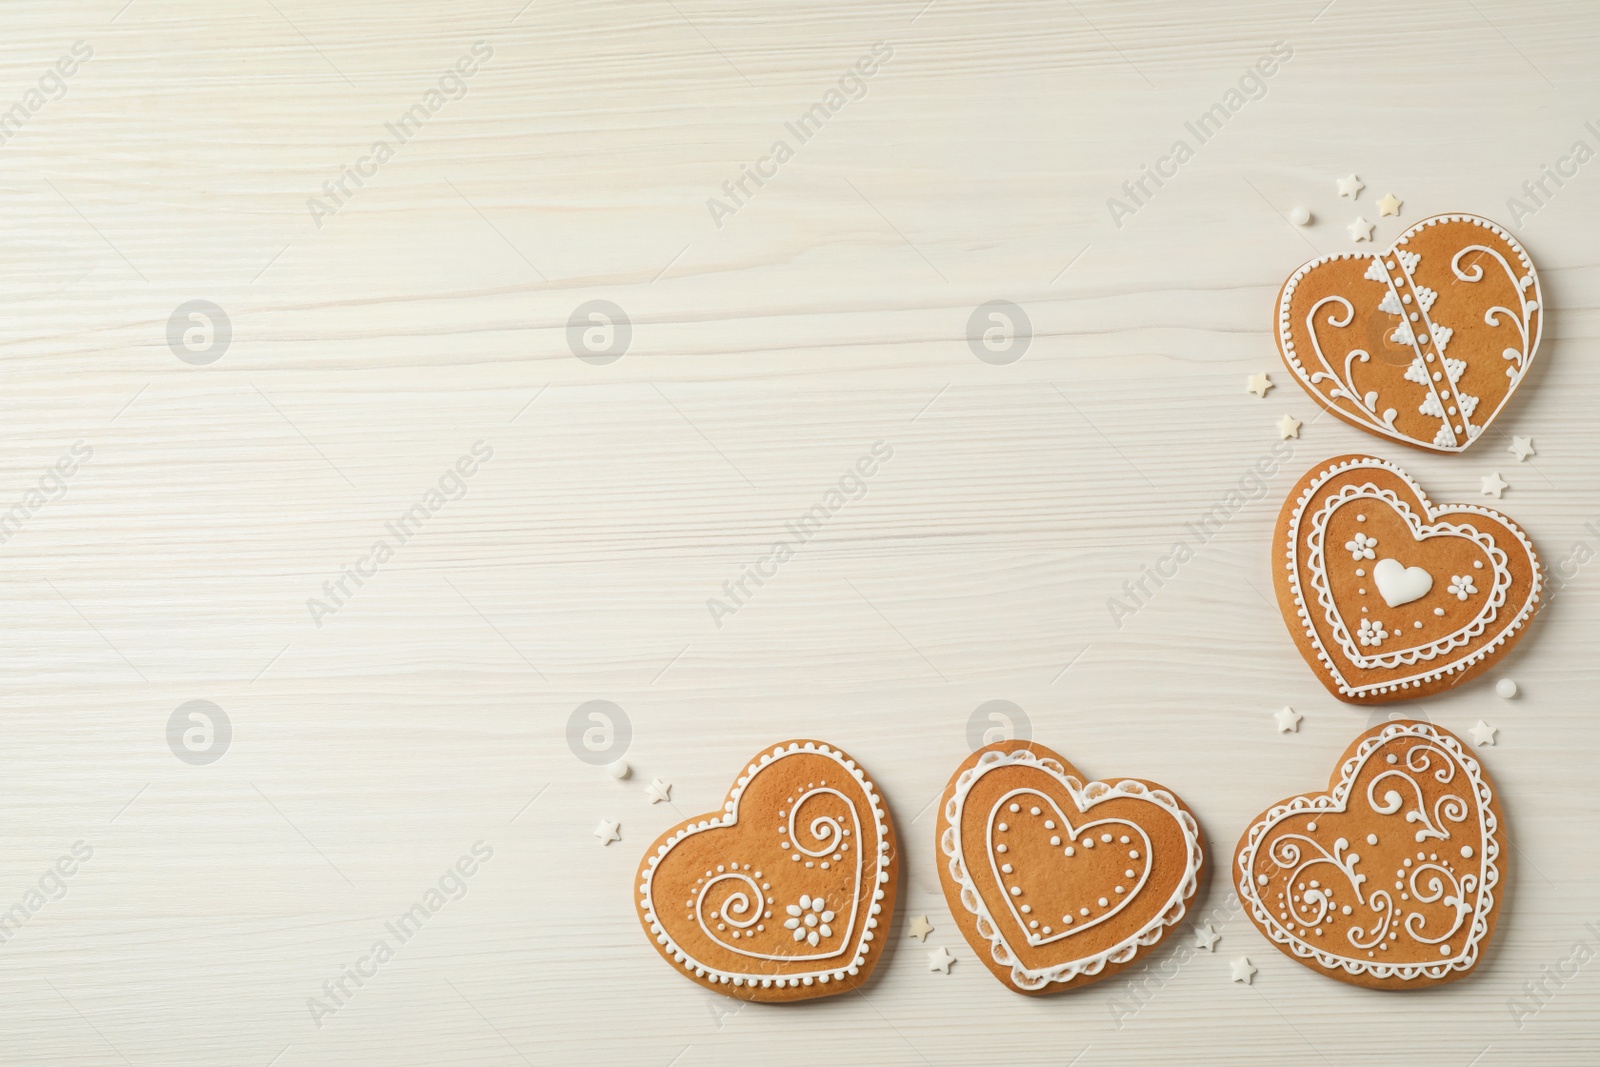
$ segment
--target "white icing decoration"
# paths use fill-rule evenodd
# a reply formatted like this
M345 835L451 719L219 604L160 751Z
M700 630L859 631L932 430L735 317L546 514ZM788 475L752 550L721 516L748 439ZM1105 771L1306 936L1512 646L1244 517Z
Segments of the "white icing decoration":
M1447 345L1454 332L1451 327L1434 324L1432 331L1432 335L1434 346L1440 355L1444 354Z
M1478 591L1475 586L1471 575L1453 576L1447 591L1462 601L1468 600L1469 595L1474 594Z
M1351 540L1345 543L1345 548L1351 552L1353 560L1375 559L1375 554L1373 550L1378 543L1376 538L1357 532Z
M1070 819L1049 796L1026 787L1012 790L999 800L991 811L987 840L992 853L994 849L993 835L996 828L994 820L1003 804L1019 796L1038 799L1050 805L1071 837L1105 826L1126 827L1139 834L1147 850L1151 842L1141 827L1121 820L1111 819L1088 822L1074 828ZM1046 944L1087 930L1110 918L1122 909L1133 898L1129 897L1089 922L1080 924L1049 937L1030 937L1030 943L1034 945ZM1147 859L1133 891L1136 895L1149 876L1149 862ZM992 858L991 867L997 884L1006 884ZM1012 886L1009 893L1014 897L1020 894L1020 887ZM1106 908L1106 898L1101 898L1099 907ZM1032 910L1025 904L1020 911L1025 912ZM1060 837L1050 840L1053 845L1059 843ZM1031 810L1035 815L1041 810L1034 806ZM1110 841L1110 835L1103 835L1102 840ZM1019 913L1016 917L1019 924L1023 922ZM1016 903L1008 901L1016 912Z
M1464 213L1425 218L1403 233L1390 252L1382 254L1347 252L1320 257L1300 266L1285 285L1280 296L1278 319L1279 343L1287 364L1315 396L1353 421L1383 436L1448 452L1463 452L1508 402L1537 351L1543 320L1533 316L1543 306L1536 272L1524 249L1506 230L1486 219ZM1439 295L1428 287L1414 284L1411 275L1422 257L1401 247L1419 232L1442 223L1465 223L1483 228L1503 240L1522 271L1519 277L1505 257L1489 247L1475 243L1455 252L1450 267L1457 282L1476 283L1484 279L1483 267L1474 262L1467 271L1460 266L1465 255L1481 251L1495 258L1515 287L1517 309L1498 304L1485 312L1484 323L1492 327L1509 323L1517 328L1519 343L1502 351L1510 383L1493 411L1476 423L1479 398L1440 402L1434 382L1405 377L1427 387L1430 397L1419 402L1418 411L1441 420L1430 442L1402 431L1395 424L1397 409L1386 404L1380 413L1378 392L1359 388L1351 376L1356 365L1371 362L1371 353L1355 347L1344 355L1341 374L1324 354L1314 315L1326 304L1338 304L1344 315L1328 314L1325 325L1343 330L1354 321L1354 307L1341 295L1318 299L1303 323L1311 352L1304 356L1296 347L1289 313L1297 286L1312 271L1328 262L1361 257L1369 261L1362 278L1388 287L1379 307L1382 312L1401 316L1389 338L1396 344L1410 344L1420 359L1427 344L1442 357L1456 329L1428 319ZM1402 312L1407 303L1421 312L1420 330L1413 330L1409 320L1417 318L1416 310Z
M1358 638L1360 645L1377 647L1390 635L1382 627L1382 622L1363 618L1360 623Z
M1427 570L1416 566L1406 567L1397 560L1386 558L1379 561L1373 569L1373 577L1382 598L1389 607L1398 607L1419 599L1427 594L1433 586L1433 578Z
M1359 668L1392 667L1429 660L1478 636L1492 622L1512 580L1504 552L1495 546L1492 538L1468 525L1440 523L1425 526L1393 490L1380 490L1370 484L1359 486L1347 485L1327 500L1312 521L1311 531L1307 538L1308 548L1307 566L1325 616L1347 657ZM1382 500L1406 520L1418 542L1437 536L1459 536L1472 540L1493 562L1497 595L1485 603L1476 617L1456 631L1421 647L1402 650L1383 656L1366 656L1359 652L1334 601L1322 553L1323 532L1333 513L1347 504L1362 500ZM1383 638L1358 642L1364 647L1377 646Z
M1198 825L1170 793L1132 780L1080 782L1053 759L1037 757L1030 749L1010 752L989 751L958 777L953 794L944 807L940 845L953 879L960 887L960 903L975 916L978 934L989 941L991 954L997 962L1010 967L1010 981L1020 989L1038 990L1054 982L1067 982L1080 975L1098 975L1108 963L1124 963L1134 958L1141 946L1152 945L1162 938L1163 930L1182 921L1190 898L1195 894L1202 853ZM1086 815L1097 805L1111 799L1131 799L1150 804L1176 823L1185 845L1186 858L1183 877L1156 915L1130 936L1103 950L1059 964L1029 969L1020 962L977 890L963 854L960 829L966 797L981 777L998 769L1026 765L1048 776L1065 791L1079 811ZM1144 878L1115 905L1118 910L1135 897L1144 884ZM1047 939L1030 935L1031 944L1041 944L1068 936L1070 931L1064 930ZM1062 921L1075 929L1086 929L1102 919L1079 925L1069 914ZM1084 833L1079 842L1086 847L1093 846L1094 839ZM1101 824L1087 823L1074 832L1086 831ZM1079 908L1079 918L1090 916L1088 907ZM1129 849L1130 858L1137 859L1141 850ZM1140 829L1140 837L1146 841L1145 854L1149 852L1148 839ZM1045 796L1036 790L1019 789L1013 792L1029 792ZM1109 897L1097 901L1102 908L1108 905ZM1110 834L1101 834L1103 842L1114 840ZM991 811L987 825L994 825Z
M1543 576L1534 548L1520 529L1499 513L1474 505L1454 505L1447 509L1434 508L1417 484L1396 465L1373 457L1357 457L1330 465L1318 473L1298 499L1290 515L1286 545L1286 571L1300 626L1323 668L1331 674L1340 694L1359 698L1421 685L1476 663L1494 652L1530 618L1540 599ZM1418 541L1438 536L1460 536L1476 542L1492 567L1489 592L1475 616L1457 630L1424 644L1371 656L1362 653L1334 604L1323 554L1323 532L1332 513L1347 502L1381 500L1405 518ZM1380 490L1374 484L1346 485L1324 502L1312 520L1304 563L1317 605L1345 659L1358 669L1393 668L1403 665L1429 664L1425 669L1391 680L1352 685L1310 621L1306 592L1301 583L1300 541L1306 506L1329 480L1344 473L1368 469L1389 471L1410 488L1425 513L1420 519L1392 490ZM1435 521L1442 510L1462 514L1478 514L1493 518L1516 538L1531 564L1532 579L1521 603L1507 604L1511 581L1507 555L1490 536L1469 525ZM1444 659L1444 654L1487 632L1492 623L1500 625L1492 639L1462 658ZM1503 618L1502 606L1513 609Z
M1237 857L1236 888L1265 934L1299 958L1313 960L1323 968L1379 979L1440 979L1475 966L1487 929L1500 877L1498 821L1491 806L1492 795L1479 766L1455 738L1425 722L1393 722L1362 742L1344 766L1331 793L1297 797L1268 811L1247 833ZM1388 888L1365 888L1369 880L1345 838L1338 838L1331 852L1319 842L1294 832L1277 836L1265 854L1260 850L1269 832L1310 812L1345 812L1359 798L1378 816L1403 815L1404 825L1422 827L1410 835L1415 841L1446 840L1475 813L1484 846L1479 853L1469 844L1460 847L1462 859L1478 861L1458 870L1440 862L1436 853L1420 853L1417 863L1407 858L1395 886L1400 902ZM1259 895L1284 871L1284 886L1296 886L1311 868L1338 874L1341 884L1309 889L1289 896L1289 912L1274 912ZM1352 925L1347 932L1348 949L1334 940L1306 941L1306 928L1354 914L1353 905L1337 901L1347 891L1377 919L1370 927ZM1402 956L1401 931L1417 946L1440 945L1441 962L1384 962L1373 950L1387 951L1392 943ZM1405 747L1404 769L1389 752L1388 769L1370 779L1361 798L1351 797L1352 787L1371 757L1384 748ZM1445 791L1428 811L1416 776L1429 773L1438 785L1460 780L1466 795ZM1431 931L1421 905L1438 903L1445 909L1443 926ZM1465 928L1468 933L1460 952L1444 943Z
M881 886L887 879L889 825L881 797L856 763L825 743L792 742L763 753L739 778L720 815L683 826L650 856L638 887L640 904L651 935L670 957L695 976L719 984L792 987L837 981L859 973L866 959L882 907L883 889L874 889L864 917L861 913L867 885ZM854 858L855 888L838 946L807 955L760 952L740 941L763 914L766 895L754 876L733 864L704 880L692 905L700 929L720 947L753 959L784 963L829 960L838 962L812 971L774 975L768 969L739 972L719 970L696 959L674 940L660 920L653 875L664 858L682 841L705 831L738 825L740 799L756 777L785 759L798 754L824 757L839 765L841 776L852 779L871 807L875 844L868 860L856 805L834 787L812 787L787 808L784 844L812 857L829 855L847 843ZM799 932L792 940L814 946L835 933L832 925L838 917L821 898L802 895L799 903L786 906L786 929ZM827 794L841 798L852 815L848 829L834 816L817 817L796 834L796 819L811 798ZM731 882L727 896L713 899L712 887ZM733 931L714 930L706 921L714 913L713 923L734 927ZM807 838L824 843L824 848L801 843ZM723 932L740 935L740 939L724 939Z

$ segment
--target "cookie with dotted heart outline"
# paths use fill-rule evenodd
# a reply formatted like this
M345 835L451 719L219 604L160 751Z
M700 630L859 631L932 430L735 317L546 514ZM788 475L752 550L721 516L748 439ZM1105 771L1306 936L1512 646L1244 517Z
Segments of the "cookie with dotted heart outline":
M1474 214L1443 214L1425 218L1403 232L1390 248L1372 252L1351 251L1318 257L1296 268L1281 288L1276 306L1275 334L1280 353L1291 374L1312 397L1342 420L1376 435L1431 452L1460 453L1478 439L1509 402L1534 360L1544 320L1538 273L1524 248L1502 227Z
M937 835L940 879L953 917L978 957L1000 981L1015 992L1038 995L1074 988L1106 978L1133 964L1169 935L1184 917L1205 868L1199 825L1183 802L1163 786L1139 779L1088 780L1062 756L1035 742L1002 741L979 748L953 774L942 797Z
M1432 506L1420 488L1397 464L1371 456L1346 454L1312 468L1289 493L1275 527L1273 579L1280 608L1297 648L1329 692L1348 703L1373 704L1425 696L1455 687L1484 671L1522 636L1541 603L1542 570L1531 540L1505 515L1477 505Z
M1364 731L1341 755L1326 792L1297 795L1273 806L1254 819L1237 846L1233 866L1235 886L1249 919L1283 954L1317 972L1353 985L1386 990L1413 990L1460 980L1477 967L1494 932L1507 881L1508 837L1493 779L1460 739L1446 729L1421 720L1395 720Z
M730 789L721 812L691 817L661 835L644 855L635 883L636 913L657 952L680 972L706 989L745 1001L786 1002L819 998L861 987L873 972L894 913L899 867L894 829L885 799L857 762L838 748L817 740L796 739L768 747L750 761Z

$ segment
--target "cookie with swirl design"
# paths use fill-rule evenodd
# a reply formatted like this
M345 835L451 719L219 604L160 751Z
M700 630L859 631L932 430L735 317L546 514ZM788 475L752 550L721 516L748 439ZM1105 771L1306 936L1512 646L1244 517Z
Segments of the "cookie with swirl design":
M1443 728L1424 721L1396 720L1371 728L1357 738L1338 763L1326 792L1300 794L1270 807L1252 822L1237 846L1233 868L1235 886L1249 918L1281 953L1317 972L1354 985L1387 990L1421 989L1461 979L1478 967L1494 932L1505 894L1509 846L1505 820L1491 776L1460 739Z
M1537 271L1527 252L1504 228L1473 214L1446 214L1421 219L1386 249L1325 255L1302 265L1284 283L1277 302L1275 323L1278 346L1287 368L1312 397L1342 420L1378 436L1429 451L1458 454L1482 436L1524 380L1537 352L1544 314Z
M886 801L862 767L842 750L819 741L802 739L774 744L751 759L736 779L720 812L694 816L659 837L643 857L634 886L638 916L654 948L676 971L710 990L743 1000L781 1002L828 997L863 985L877 964L894 911L899 866L894 831Z

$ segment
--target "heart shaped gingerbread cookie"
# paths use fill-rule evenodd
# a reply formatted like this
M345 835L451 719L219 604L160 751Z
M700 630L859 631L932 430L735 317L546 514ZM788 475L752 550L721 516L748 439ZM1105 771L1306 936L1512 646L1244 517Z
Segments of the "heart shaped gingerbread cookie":
M1424 219L1404 232L1390 249L1371 253L1346 252L1317 258L1299 267L1282 286L1277 306L1276 335L1283 360L1304 388L1338 417L1369 432L1431 451L1458 453L1467 448L1497 416L1524 378L1538 345L1543 316L1538 276L1527 253L1503 228L1473 215L1439 215Z
M1417 485L1392 462L1353 454L1332 459L1309 471L1290 492L1276 525L1273 574L1278 601L1296 645L1324 685L1341 701L1368 704L1418 697L1454 687L1485 670L1520 638L1540 603L1543 575L1532 543L1514 523L1494 511L1474 505L1432 506Z
M1366 730L1345 753L1325 793L1303 794L1273 806L1254 820L1238 844L1234 865L1236 889L1250 919L1285 955L1342 982L1379 989L1415 989L1457 980L1475 969L1494 931L1506 872L1507 842L1504 818L1489 774L1455 735L1428 722L1397 720Z
M1204 867L1198 824L1183 803L1166 788L1136 779L1088 781L1064 758L1039 744L1008 741L981 747L958 768L943 795L938 835L941 881L952 913L970 945L998 979L1018 993L1041 994L1079 986L1118 972L1163 939L1183 917Z
M888 928L894 910L898 870L894 831L886 803L860 766L841 750L815 740L792 740L770 747L752 760L736 780L720 813L692 817L660 836L645 855L638 872L636 902L640 920L658 952L686 976L711 990L744 1000L776 1002L810 999L847 991L864 983L878 961L879 932Z

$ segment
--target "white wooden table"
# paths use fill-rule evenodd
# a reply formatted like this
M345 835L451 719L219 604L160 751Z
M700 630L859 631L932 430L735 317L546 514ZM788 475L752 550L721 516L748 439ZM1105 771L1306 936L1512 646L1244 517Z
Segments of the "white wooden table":
M1598 12L1585 2L1004 3L976 0L755 4L712 0L354 4L17 1L6 6L0 103L4 377L0 377L0 506L17 510L5 538L0 909L23 908L0 952L0 1061L52 1065L1065 1063L1591 1063L1600 1029L1600 847L1593 727L1600 566L1581 567L1503 668L1420 711L1461 733L1483 718L1502 731L1483 757L1502 786L1519 859L1490 958L1468 982L1420 996L1374 994L1333 983L1279 956L1229 905L1224 878L1202 892L1223 936L1215 954L1156 954L1140 995L1126 979L1039 1001L1002 990L959 937L937 886L931 804L993 700L1089 773L1152 777L1183 793L1223 860L1249 816L1283 795L1319 786L1368 715L1330 699L1293 650L1268 589L1268 534L1283 493L1305 466L1352 449L1400 458L1438 501L1469 500L1493 470L1512 484L1501 503L1555 564L1600 548L1593 412L1600 399L1600 164L1588 163L1535 204L1521 189L1596 135ZM908 876L891 950L867 994L796 1007L738 1006L679 979L651 951L630 908L630 877L644 845L677 819L717 806L737 766L766 743L799 734L846 746L881 782L901 827ZM1459 458L1403 453L1317 412L1280 369L1268 328L1275 288L1302 259L1346 247L1358 213L1387 241L1423 215L1455 209L1512 222L1542 268L1549 320L1536 371L1496 430L1533 436L1538 454L1520 465L1492 438ZM1283 413L1306 421L1291 463L1135 615L1114 626L1106 605L1275 444ZM708 608L878 442L893 456L735 612ZM622 708L633 777L619 783L568 743L573 711L593 699ZM965 339L975 308L995 299L1023 308L1032 334L981 360ZM403 945L387 930L481 842L471 875ZM1203 144L1188 128L1278 43L1280 58ZM1182 140L1192 156L1134 201L1123 190ZM591 300L623 309L612 325L568 321ZM1228 960L1246 954L1261 968L1251 987L1229 982ZM1287 703L1306 715L1298 734L1278 734L1272 714ZM590 833L602 817L620 821L622 841L605 847ZM1242 390L1258 370L1279 383L1264 401ZM1524 984L1560 972L1536 1013ZM936 929L923 947L903 927L925 912ZM925 964L940 944L959 958L946 977ZM1341 201L1334 180L1353 171L1367 189ZM307 1007L343 977L337 1011ZM645 798L654 777L671 782L670 804Z

